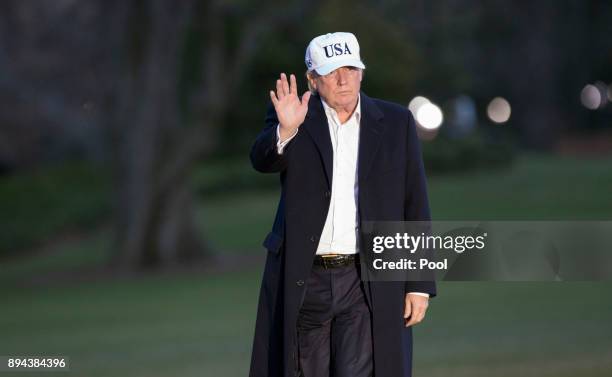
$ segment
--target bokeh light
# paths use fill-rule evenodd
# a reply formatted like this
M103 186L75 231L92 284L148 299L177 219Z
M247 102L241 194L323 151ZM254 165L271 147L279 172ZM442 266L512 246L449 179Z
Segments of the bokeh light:
M424 128L429 130L433 130L439 128L443 121L443 115L441 109L436 105L430 102L421 105L416 114L416 118L419 124Z
M415 96L410 102L408 106L409 109L415 117L419 109L425 104L430 103L430 100L422 96Z
M593 110L597 109L602 103L602 99L600 91L595 85L589 84L582 89L580 98L583 105L587 108Z
M495 97L488 105L487 110L487 114L490 120L494 122L499 124L507 122L509 120L511 113L511 107L508 101L501 97Z
M594 85L598 90L600 94L601 101L599 107L600 108L605 107L608 101L608 87L605 83L601 81L597 81Z
M447 105L448 110L443 108L446 120L447 134L453 138L463 138L473 133L476 128L478 122L476 105L474 101L470 96L463 94L449 101Z

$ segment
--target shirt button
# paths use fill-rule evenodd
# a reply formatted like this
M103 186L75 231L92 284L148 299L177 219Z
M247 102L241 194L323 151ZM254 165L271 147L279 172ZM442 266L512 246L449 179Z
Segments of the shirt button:
M302 286L304 285L304 281L302 280L298 280L296 283L296 285L301 287Z

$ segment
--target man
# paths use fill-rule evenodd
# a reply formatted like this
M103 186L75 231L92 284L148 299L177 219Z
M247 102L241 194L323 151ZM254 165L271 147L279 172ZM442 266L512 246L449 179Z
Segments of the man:
M428 281L391 282L361 282L359 262L363 237L360 229L363 221L430 220L424 171L413 117L405 107L366 96L360 89L365 66L361 60L358 41L352 33L331 33L314 38L306 49L307 80L311 90L299 98L295 76L282 74L270 94L272 103L265 118L266 126L256 139L251 152L251 162L256 170L267 173L280 173L281 195L272 231L267 235L264 244L268 251L259 302L250 373L250 377L295 376L316 377L339 376L363 377L367 376L384 377L411 376L412 326L423 320L430 296L436 295L435 283Z

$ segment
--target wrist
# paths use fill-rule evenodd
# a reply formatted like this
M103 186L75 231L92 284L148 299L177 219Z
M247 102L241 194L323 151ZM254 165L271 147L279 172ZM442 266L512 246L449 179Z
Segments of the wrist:
M279 134L280 140L279 140L281 143L292 137L296 132L296 128L283 127L282 125L279 125Z

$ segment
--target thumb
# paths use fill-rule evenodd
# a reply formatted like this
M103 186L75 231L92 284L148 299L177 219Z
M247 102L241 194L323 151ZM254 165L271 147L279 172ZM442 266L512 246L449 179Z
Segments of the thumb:
M406 319L410 317L411 313L411 301L409 300L407 296L406 295L405 302L405 307L404 318Z
M303 94L301 102L301 106L305 107L308 106L308 103L311 96L311 92L309 91L307 91Z

